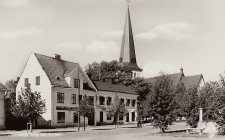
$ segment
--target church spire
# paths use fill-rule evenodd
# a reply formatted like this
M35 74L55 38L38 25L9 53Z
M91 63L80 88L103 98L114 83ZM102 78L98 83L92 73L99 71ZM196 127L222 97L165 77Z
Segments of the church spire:
M142 72L141 71L143 70L139 68L137 64L135 50L133 35L131 22L129 8L129 0L127 0L127 11L125 23L123 37L121 47L120 56L119 61L122 66L126 66L125 65L131 68L133 70Z

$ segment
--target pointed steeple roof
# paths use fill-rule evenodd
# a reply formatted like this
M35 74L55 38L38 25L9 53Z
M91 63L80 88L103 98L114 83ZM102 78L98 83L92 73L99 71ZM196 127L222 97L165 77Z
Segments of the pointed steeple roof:
M129 5L128 5L126 17L125 23L123 36L121 48L119 61L122 66L127 66L133 70L142 71L142 69L138 67L136 58L134 42L132 28L131 22L129 9Z

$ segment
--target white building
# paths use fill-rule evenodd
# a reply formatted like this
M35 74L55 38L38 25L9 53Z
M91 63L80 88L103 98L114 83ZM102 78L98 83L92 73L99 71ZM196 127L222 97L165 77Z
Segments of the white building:
M3 129L5 129L5 109L4 98L6 90L7 90L5 86L1 83L0 84L0 130Z
M96 112L96 121L101 123L106 122L106 123L110 123L114 122L115 118L113 117L109 117L107 114L107 110L110 106L111 103L113 103L115 95L117 95L121 102L125 104L127 109L128 113L122 117L119 117L119 120L125 122L132 122L136 121L137 111L137 98L138 94L131 90L130 88L123 85L121 85L113 84L113 80L111 79L107 82L95 81L93 82L96 87L98 91L98 96Z
M128 106L129 113L129 117L127 117L129 122L135 119L136 104L137 94L130 90L129 87L110 84L109 83L107 88L114 87L113 90L104 90L103 84L98 84L102 82L93 82L96 84L95 86L89 78L81 68L78 63L69 62L69 61L62 60L60 55L55 55L55 57L50 57L35 53L31 53L31 54L23 71L17 86L16 91L17 96L21 92L21 88L25 88L28 83L31 84L31 88L32 92L40 92L42 99L45 99L46 103L46 107L47 111L42 116L42 117L37 119L35 125L41 127L41 126L62 127L73 126L77 126L78 118L74 113L77 109L78 105L78 100L82 98L85 94L94 101L95 109L95 116L87 119L88 124L93 125L100 121L109 122L113 120L107 120L105 109L102 109L108 106L106 105L99 105L100 99L103 98L99 96L108 97L114 97L116 89L119 97L126 99L135 100L135 107ZM81 117L81 122L83 122L83 117ZM79 82L80 84L80 91L79 88ZM78 94L80 95L78 98Z

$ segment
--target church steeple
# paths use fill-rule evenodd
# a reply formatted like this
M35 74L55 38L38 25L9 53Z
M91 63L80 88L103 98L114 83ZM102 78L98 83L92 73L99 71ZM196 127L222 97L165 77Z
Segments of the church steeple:
M127 0L128 2L126 18L125 23L123 36L122 41L120 55L119 61L122 66L128 66L132 71L136 71L141 72L142 70L142 69L138 67L136 58L134 42L132 28L130 15L129 8L129 1Z

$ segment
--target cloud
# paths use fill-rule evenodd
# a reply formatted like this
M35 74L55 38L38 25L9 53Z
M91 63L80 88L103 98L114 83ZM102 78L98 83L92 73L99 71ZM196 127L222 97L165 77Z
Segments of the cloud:
M25 36L30 36L36 34L40 34L44 32L40 30L35 28L31 28L33 29L21 30L7 31L3 32L1 35L2 37L7 38L15 38Z
M88 46L87 46L86 50L90 52L99 53L99 52L104 53L118 53L119 51L119 45L116 43L111 41L103 42L99 41L95 41L93 42Z
M146 33L137 34L136 37L138 38L150 40L156 38L158 35L150 31Z
M18 7L22 6L27 5L29 4L28 0L6 0L3 4L4 6L9 7Z
M101 37L108 38L121 38L123 34L123 31L121 30L113 30L115 31L110 31L102 33Z
M76 42L71 41L69 42L63 43L58 45L57 48L60 49L79 49L83 46L81 44Z
M166 74L176 73L177 70L179 73L179 69L176 69L173 65L169 64L164 64L156 62L152 62L154 63L148 63L144 66L143 71L143 73L146 78L158 76L160 73L161 72L165 73Z
M181 22L177 23L170 23L159 25L156 26L153 30L146 33L137 34L136 37L144 39L151 40L159 37L171 40L180 41L178 40L188 39L194 36L194 34L197 28L195 25L184 22Z

